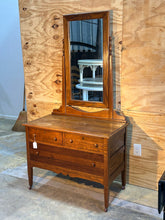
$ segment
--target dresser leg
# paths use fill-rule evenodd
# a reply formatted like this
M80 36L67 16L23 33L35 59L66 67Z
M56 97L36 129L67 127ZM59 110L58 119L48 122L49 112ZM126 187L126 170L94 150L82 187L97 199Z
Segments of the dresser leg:
M122 185L122 190L124 190L126 185L126 177L127 163L127 147L126 142L127 130L125 130L124 139L124 169L121 173Z
M29 189L31 189L33 184L33 167L29 167L28 165L28 175L29 185Z
M107 212L108 211L109 201L109 187L105 187L104 185L104 203L105 207L104 211Z
M125 188L126 182L126 173L124 169L121 173L122 185L122 190L126 189Z

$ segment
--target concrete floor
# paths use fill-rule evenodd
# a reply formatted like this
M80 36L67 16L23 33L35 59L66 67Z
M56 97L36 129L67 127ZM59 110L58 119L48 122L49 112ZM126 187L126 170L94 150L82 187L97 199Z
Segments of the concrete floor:
M28 190L26 158L25 132L14 132L10 130L16 121L0 118L0 201L0 219L4 220L25 219L52 220L99 220L137 220L135 219L145 220L162 219L162 215L159 215L157 209L157 191L147 189L127 184L126 189L121 191L120 183L114 182L111 187L110 196L110 205L107 213L103 212L103 189L101 185L73 178L66 177L61 174L58 175L50 171L34 168L34 184L32 190Z

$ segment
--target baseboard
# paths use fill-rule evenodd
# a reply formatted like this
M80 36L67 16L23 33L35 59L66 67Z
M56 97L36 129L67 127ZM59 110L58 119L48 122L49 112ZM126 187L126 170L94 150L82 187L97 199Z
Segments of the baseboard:
M0 118L9 119L17 120L17 117L19 116L6 115L4 115L0 114Z

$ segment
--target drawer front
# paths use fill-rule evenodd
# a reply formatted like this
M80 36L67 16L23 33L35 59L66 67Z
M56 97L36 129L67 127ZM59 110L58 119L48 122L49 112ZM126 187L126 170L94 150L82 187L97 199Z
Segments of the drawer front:
M38 143L37 148L38 149L33 149L32 145L34 144L31 142L29 143L30 151L30 160L35 161L49 165L68 169L82 172L95 175L98 176L103 177L104 171L104 157L103 155L95 154L73 150L72 149L64 148L42 144Z
M33 128L29 128L29 140L33 142L34 141L41 143L54 144L62 144L62 134L63 133L54 131L43 129Z
M76 134L64 133L64 138L63 142L65 146L68 146L72 148L73 149L81 150L89 152L99 153L103 154L104 148L104 140L103 138L99 138L90 136Z

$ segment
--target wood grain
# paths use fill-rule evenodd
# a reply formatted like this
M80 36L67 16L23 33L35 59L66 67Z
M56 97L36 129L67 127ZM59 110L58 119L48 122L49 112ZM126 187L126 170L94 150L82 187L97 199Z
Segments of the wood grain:
M99 176L103 176L104 172L103 171L104 166L102 165L105 163L101 163L97 161L96 157L95 156L95 160L87 160L83 158L79 158L76 156L63 154L63 151L65 154L65 149L62 149L61 154L60 153L58 149L58 153L53 153L46 150L47 151L37 150L31 150L30 153L30 157L32 161L36 161L50 165L65 168L82 172ZM30 143L31 149L32 147L32 143ZM41 144L38 144L39 148ZM80 155L80 152L77 152L77 154L79 153Z
M91 118L63 115L47 115L47 116L37 119L26 124L24 125L26 126L41 129L70 133L73 133L76 137L76 141L80 140L83 136L84 135L89 137L84 137L84 142L87 141L87 143L95 140L99 143L103 143L101 138L108 138L113 135L117 133L122 129L123 129L128 125L124 122L120 121L114 121L95 119Z
M164 170L165 164L165 145L164 147L165 139L165 126L164 128L165 120L165 114L154 113L140 112L127 111L123 112L129 117L130 124L127 130L127 138L128 164L127 168L128 170L128 174L127 178L131 184L133 184L148 188L157 189L157 185L158 181L162 174ZM134 156L133 151L133 144L141 144L142 148L142 156L140 157Z
M51 170L52 171L58 173L62 173L64 175L69 175L71 177L75 177L82 178L83 175L83 178L93 181L103 184L103 177L101 176L96 175L83 172L75 170L70 170L66 168L55 166L51 164L47 164L36 161L32 161L32 166L37 167L43 169Z
M120 107L120 102L119 88L118 84L120 76L120 71L121 53L119 49L122 33L121 29L122 19L122 4L123 0L116 0L111 3L107 0L103 2L95 1L82 1L78 0L74 1L58 0L54 1L50 0L19 0L20 15L21 33L23 54L25 78L26 94L27 102L28 120L30 121L43 115L42 108L38 109L38 114L33 114L31 109L30 100L38 102L42 105L43 103L44 114L45 116L46 111L45 107L46 103L61 103L62 99L62 56L63 24L63 15L84 12L107 10L113 10L113 28L115 55L115 60L116 68L114 73L116 78L113 80L117 83L114 87L114 91L116 95L114 99L116 104L113 105ZM47 114L50 114L50 109L48 107Z
M53 144L62 144L62 133L60 132L48 130L46 134L44 129L31 128L30 130L29 128L29 139L31 142L35 141L40 143Z
M136 1L130 0L128 1L124 0L123 23L123 37L121 83L121 95L122 111L128 116L130 123L128 130L127 140L128 144L128 177L129 183L149 188L157 189L157 183L164 170L165 164L165 149L164 145L165 137L164 133L165 117L165 107L164 103L165 97L165 88L164 84L165 80L165 76L164 72L165 68L165 30L164 26L165 14L165 4L164 0ZM141 144L142 148L142 157L137 157L133 155L133 143Z
M30 121L35 120L37 118L39 118L52 113L52 109L56 108L58 109L60 107L61 103L50 102L46 102L30 98L26 100L26 101L28 107L27 112L29 122Z
M123 163L124 153L124 146L122 147L117 151L115 155L111 157L109 161L111 165L110 168L110 175L114 175L113 174L119 166ZM115 162L118 161L118 163Z
M62 51L63 29L63 14L68 13L73 13L78 6L75 1L55 1L39 1L26 0L22 1L19 1L20 11L21 30L22 42L24 65L25 77L26 92L27 102L29 99L29 93L36 102L50 103L56 102L57 103L61 103L62 95ZM28 120L31 120L38 117L33 115L29 111L28 101L27 105L28 115ZM42 107L38 115L42 115ZM73 7L69 7L71 2L73 3ZM47 114L49 113L49 109L47 109Z
M164 26L165 14L165 4L164 0L160 0L156 1L152 0L143 2L141 1L136 1L130 0L128 1L124 1L123 40L122 66L122 109L132 110L136 111L157 112L165 112L165 107L164 103L165 97L165 88L164 84L165 80L165 76L164 72L165 68L165 30Z

